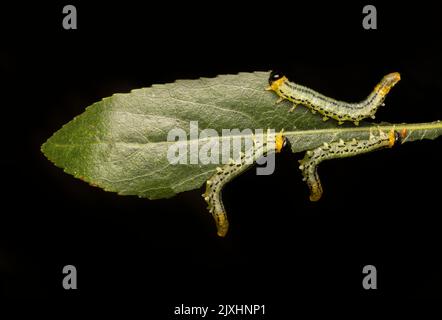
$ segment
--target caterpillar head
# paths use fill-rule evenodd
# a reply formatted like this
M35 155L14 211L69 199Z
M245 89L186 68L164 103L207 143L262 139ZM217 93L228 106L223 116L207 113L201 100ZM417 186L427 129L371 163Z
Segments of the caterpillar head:
M270 74L268 81L269 83L269 88L268 86L267 90L277 91L280 86L283 82L287 80L287 78L281 73L276 71L272 71Z

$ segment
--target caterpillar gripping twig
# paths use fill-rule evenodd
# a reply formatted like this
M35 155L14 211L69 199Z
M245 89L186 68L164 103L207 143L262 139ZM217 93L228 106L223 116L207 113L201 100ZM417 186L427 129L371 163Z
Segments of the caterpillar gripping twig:
M343 141L342 139L336 142L329 143L325 143L320 147L307 151L304 158L298 162L300 162L299 169L302 171L303 179L307 184L310 190L310 201L317 201L321 198L323 191L317 170L317 167L322 161L332 159L349 157L365 153L384 148L390 148L397 144L402 143L403 139L406 135L406 130L404 130L400 133L396 131L392 130L387 135L384 131L379 131L379 135L375 136L370 131L370 136L368 140L364 140L358 141L354 139L350 141Z
M274 152L279 153L286 144L288 142L281 131L278 135L267 134L263 135L259 140L256 136L253 140L253 148L244 152L246 153L241 152L236 160L230 159L229 163L221 167L216 167L216 173L207 180L205 193L202 196L208 204L208 208L215 221L218 235L224 237L227 233L229 224L222 199L222 191L225 185L239 175L252 167L255 162L261 157Z

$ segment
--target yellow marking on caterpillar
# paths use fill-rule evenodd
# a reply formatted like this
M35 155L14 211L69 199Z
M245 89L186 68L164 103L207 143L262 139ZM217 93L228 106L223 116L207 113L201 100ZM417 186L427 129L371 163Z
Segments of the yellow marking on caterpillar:
M278 95L280 91L279 89L284 82L288 81L287 77L283 76L283 77L273 82L272 83L269 87L266 88L267 91L274 91L278 93Z
M217 229L217 235L221 237L225 237L228 231L229 225L229 223L226 217L226 213L224 212L219 213L215 212L215 214L214 214L217 219L215 219L215 221Z
M395 143L395 131L392 129L391 129L388 135L389 143L388 147L393 147Z
M401 78L399 73L397 72L387 74L384 78L385 81L389 83L385 84L382 80L375 88L375 89L380 95L385 96L389 93L389 92L394 86Z
M285 139L283 135L283 131L285 130L281 130L281 132L276 135L275 138L275 149L276 153L282 152L281 151L284 146L284 143Z

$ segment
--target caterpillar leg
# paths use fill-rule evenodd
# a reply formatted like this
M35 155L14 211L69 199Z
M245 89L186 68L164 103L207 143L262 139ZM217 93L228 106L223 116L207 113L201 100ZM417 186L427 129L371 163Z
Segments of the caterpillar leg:
M279 104L285 99L281 97L277 99L275 103L275 105Z
M292 107L291 108L290 110L289 108L289 112L293 112L298 106L298 104L294 103Z

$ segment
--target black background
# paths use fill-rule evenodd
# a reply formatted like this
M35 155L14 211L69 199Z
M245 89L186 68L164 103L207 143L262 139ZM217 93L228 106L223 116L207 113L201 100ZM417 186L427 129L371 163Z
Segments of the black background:
M296 163L303 155L285 152L277 158L277 171L272 176L256 176L253 169L232 182L222 193L232 228L225 239L217 238L214 224L200 195L202 189L183 193L171 199L152 201L105 192L72 177L50 163L39 151L40 145L65 123L84 111L85 107L114 93L176 80L215 76L219 74L276 69L285 71L291 79L332 97L344 100L361 100L386 73L399 70L403 78L387 97L386 107L379 110L376 120L392 122L425 122L441 119L441 33L436 9L425 4L387 6L375 3L378 10L378 30L367 31L362 28L363 4L330 4L290 2L244 3L146 3L142 5L125 1L119 4L75 2L52 4L2 6L0 64L2 82L2 208L0 216L0 296L5 297L64 300L69 303L80 299L129 300L144 307L146 316L156 314L155 319L172 318L173 306L232 303L266 304L268 320L294 312L303 301L345 300L356 299L363 302L386 299L441 298L442 265L439 261L441 239L440 222L441 140L418 142L354 158L325 162L320 169L325 192L320 202L311 204ZM365 291L362 287L362 267L368 264L376 265L378 272L378 290ZM73 3L78 9L78 30L63 30L62 7ZM78 272L78 290L64 291L62 268L68 264L76 265Z

